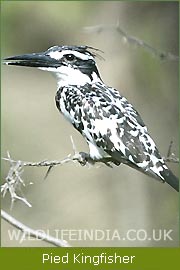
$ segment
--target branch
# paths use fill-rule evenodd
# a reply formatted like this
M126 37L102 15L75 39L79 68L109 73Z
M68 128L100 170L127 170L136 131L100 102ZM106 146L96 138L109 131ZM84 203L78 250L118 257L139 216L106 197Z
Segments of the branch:
M92 160L89 155L83 152L78 152L73 141L71 136L71 141L74 154L69 154L65 159L61 160L55 160L51 161L45 160L38 162L31 162L27 161L13 160L8 152L7 154L8 158L2 158L10 163L10 168L5 182L1 187L1 193L4 198L7 193L9 193L11 197L11 208L16 200L19 200L23 202L28 206L31 207L31 204L27 200L22 193L21 187L25 185L24 181L21 177L24 167L49 167L46 173L45 178L49 175L50 171L56 166L71 162L77 162L81 165L84 166L88 164L94 165L96 163L102 163L109 167L113 168L112 164L120 165L120 162L114 161L111 157L107 158L103 158L99 160ZM179 163L179 158L175 157L174 153L172 151L172 146L173 142L171 140L168 150L167 157L162 158L166 162ZM127 164L128 161L122 157L122 163ZM32 182L28 183L32 185ZM17 194L20 193L20 195Z
M115 25L101 25L91 26L85 27L83 28L84 32L88 33L95 33L99 34L107 30L107 31L111 31L114 30L120 35L124 42L130 44L130 45L134 45L138 47L142 47L143 48L154 56L160 59L161 60L175 61L179 61L179 56L173 54L169 52L165 52L157 49L153 47L144 41L136 37L130 35L121 28L118 21L118 23Z
M23 238L20 240L22 241L26 235L30 236L36 239L40 239L46 242L50 243L55 246L62 247L70 247L70 246L67 241L59 239L56 238L48 235L37 230L34 230L25 225L7 213L5 211L1 210L1 217L9 223L15 227L23 232Z

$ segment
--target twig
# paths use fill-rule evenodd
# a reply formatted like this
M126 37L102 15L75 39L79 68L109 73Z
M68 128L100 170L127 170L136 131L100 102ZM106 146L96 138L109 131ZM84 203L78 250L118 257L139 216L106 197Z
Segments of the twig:
M83 28L84 32L88 33L95 33L99 34L105 31L110 31L115 30L122 38L124 42L130 44L130 45L134 45L138 47L142 47L143 48L154 56L160 59L161 60L175 61L179 61L179 56L173 54L169 52L165 52L157 49L153 47L144 41L136 37L130 35L121 28L118 21L118 23L115 25L98 25L85 27Z
M19 161L19 160L15 162L12 160L9 152L7 152L7 159L10 163L10 168L7 176L5 180L7 181L2 185L1 186L1 193L3 197L5 196L7 192L9 192L11 197L11 208L12 208L15 201L18 200L22 201L23 202L28 206L31 207L31 204L27 201L25 197L24 196L18 196L16 190L17 192L18 188L22 195L23 195L22 192L21 187L26 185L25 184L24 181L21 177L22 172L23 174L23 165L22 161Z
M55 246L62 247L70 247L70 246L66 240L62 240L48 235L37 230L34 230L27 226L22 223L7 213L3 210L1 210L1 217L9 223L17 228L23 232L23 237L26 235L30 236L36 239L40 239L46 242L50 243Z

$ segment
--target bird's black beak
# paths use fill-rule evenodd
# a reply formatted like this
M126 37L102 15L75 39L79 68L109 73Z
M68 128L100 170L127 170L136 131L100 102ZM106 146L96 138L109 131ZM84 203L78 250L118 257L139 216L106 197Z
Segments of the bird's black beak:
M3 59L3 64L10 65L22 66L31 67L43 68L54 67L56 68L57 67L60 65L58 60L55 59L44 53L34 53L30 54L27 54L14 56Z

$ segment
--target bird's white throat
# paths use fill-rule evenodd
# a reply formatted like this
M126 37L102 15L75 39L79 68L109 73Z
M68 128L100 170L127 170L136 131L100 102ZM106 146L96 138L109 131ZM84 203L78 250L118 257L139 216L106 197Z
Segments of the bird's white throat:
M85 74L78 69L75 69L71 67L67 66L61 66L57 68L52 67L38 68L41 70L48 71L52 73L57 79L58 88L59 87L73 85L82 86L88 83L90 84L95 83L100 81L100 79L95 72L93 72L91 78L86 74Z

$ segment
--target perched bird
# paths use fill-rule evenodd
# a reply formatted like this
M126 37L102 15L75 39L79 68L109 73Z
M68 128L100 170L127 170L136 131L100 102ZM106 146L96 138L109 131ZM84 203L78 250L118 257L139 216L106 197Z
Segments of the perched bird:
M49 71L56 75L58 88L55 98L56 104L58 109L66 118L83 136L86 140L89 146L89 154L83 155L86 160L91 159L97 161L106 160L117 165L125 164L143 173L163 182L166 182L177 191L179 191L179 182L177 177L168 168L160 154L154 142L148 133L147 128L138 112L134 108L117 90L104 84L97 68L95 58L98 54L98 50L88 46L53 46L44 52L21 55L9 57L4 59L4 63L8 65L35 67L42 70Z

